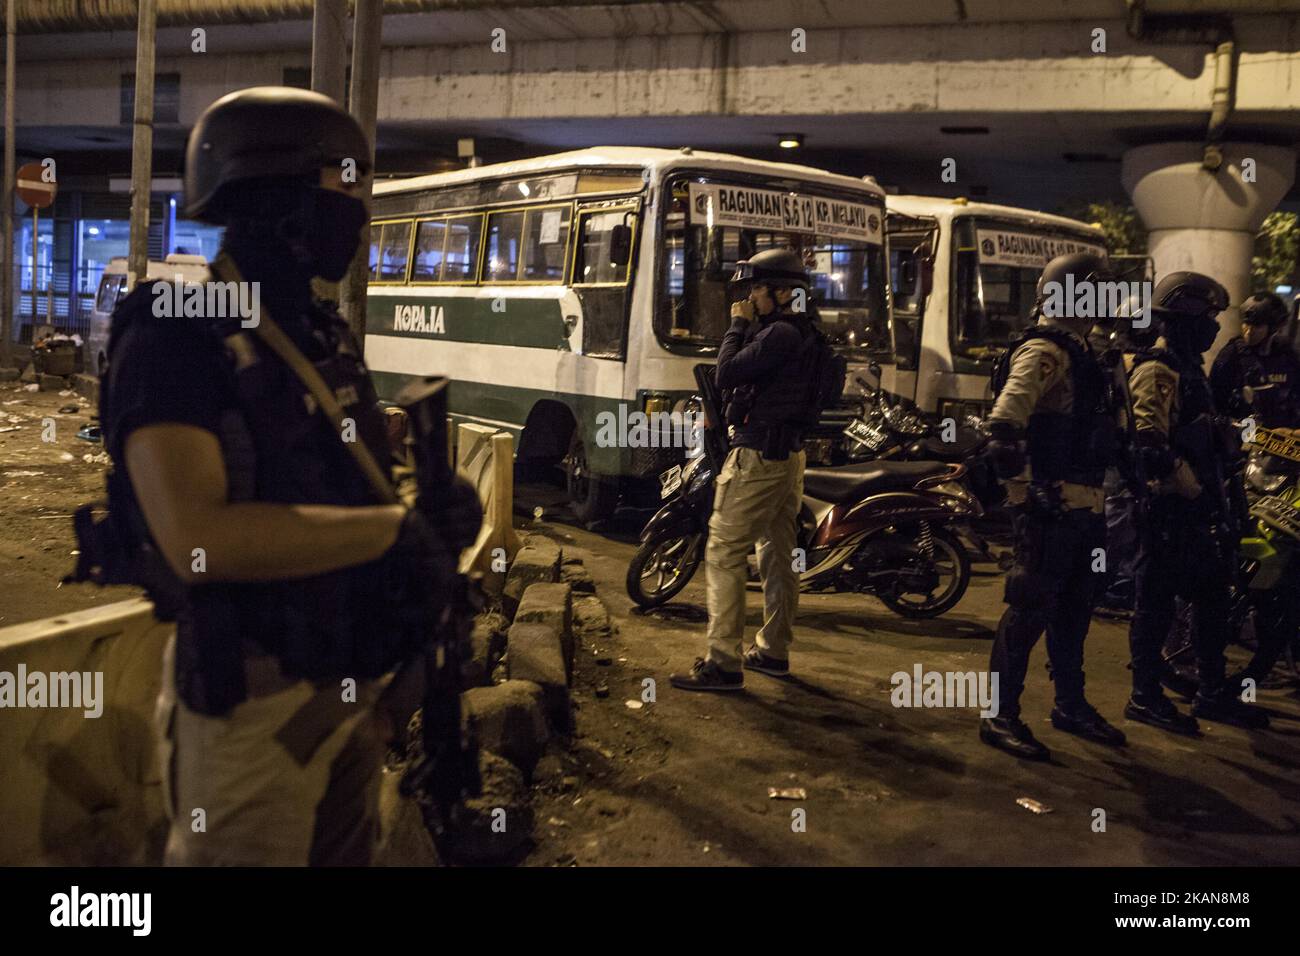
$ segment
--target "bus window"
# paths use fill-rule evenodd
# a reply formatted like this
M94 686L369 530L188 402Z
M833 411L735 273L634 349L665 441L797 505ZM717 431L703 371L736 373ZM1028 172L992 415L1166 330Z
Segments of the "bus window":
M446 234L446 222L442 220L420 222L417 230L415 252L411 275L411 281L435 282L441 280L441 272Z
M623 207L618 209L589 211L582 212L579 219L573 278L573 284L622 284L626 282L629 272L630 262L618 264L611 261L612 242L615 226L624 225L633 207Z
M950 346L954 356L976 360L990 360L1007 347L1012 336L1034 323L1033 310L1038 279L1046 262L1058 254L1081 251L1106 252L1100 240L1037 227L966 217L954 221L953 236L954 287ZM1015 243L1004 250L986 233L999 233Z
M570 206L528 210L524 235L522 268L520 276L521 280L536 282L561 282L564 278L571 212Z
M481 237L482 215L476 214L449 218L447 225L447 239L442 277L443 281L473 283L477 272Z
M411 227L410 221L384 223L381 242L382 252L380 258L378 280L384 282L405 282Z
M487 232L487 254L483 267L483 281L516 281L518 274L519 258L525 213L521 211L491 213L488 219Z
M369 273L369 277L372 281L377 277L377 273L379 260L380 240L382 231L382 225L376 224L372 224L369 229L369 265L368 269Z
M684 200L677 196L665 223L665 274L661 294L666 300L656 315L657 329L665 342L716 349L730 320L727 284L737 262L765 249L790 247L801 255L811 275L813 301L821 318L822 329L835 347L856 358L887 358L891 347L883 247L852 240L822 238L805 234L686 224Z
M907 247L891 236L890 258L891 262L891 285L893 297L893 316L894 360L900 370L916 370L919 357L919 329L923 299L922 290L921 259L915 246Z

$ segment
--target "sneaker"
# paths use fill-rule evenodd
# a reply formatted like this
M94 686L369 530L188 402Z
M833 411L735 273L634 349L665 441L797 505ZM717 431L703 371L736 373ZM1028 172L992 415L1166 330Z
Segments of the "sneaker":
M780 677L789 675L789 660L774 658L763 653L757 646L752 646L742 657L744 669Z
M1204 695L1198 694L1192 705L1192 714L1197 718L1224 723L1248 729L1266 729L1271 724L1268 715L1260 708L1242 701L1227 688L1213 695Z
M1181 713L1173 703L1161 693L1153 695L1133 695L1125 706L1124 715L1128 719L1145 723L1167 731L1188 736L1198 736L1199 727L1195 718Z
M989 745L1018 757L1029 760L1045 761L1050 759L1050 751L1036 739L1028 727L1017 718L981 718L979 734L981 740Z
M1110 746L1123 746L1127 740L1124 733L1109 723L1088 702L1081 702L1068 708L1055 707L1051 714L1051 723L1055 728L1095 742Z
M678 689L697 691L743 691L744 678L742 672L727 672L714 663L698 657L687 675L670 674L670 684Z

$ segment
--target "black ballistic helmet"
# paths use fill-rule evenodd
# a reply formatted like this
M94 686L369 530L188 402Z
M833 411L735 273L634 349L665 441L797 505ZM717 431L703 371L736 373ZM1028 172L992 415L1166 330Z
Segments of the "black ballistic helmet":
M222 193L231 184L244 180L277 177L301 178L314 183L321 169L340 164L347 159L356 160L358 177L369 172L370 149L359 123L330 98L316 92L284 87L257 87L230 93L211 104L200 117L189 138L186 155L184 216L216 224L225 222Z
M775 287L800 287L806 289L810 287L810 278L799 255L792 248L766 249L745 260L739 261L729 284L733 286L760 283Z
M1066 283L1067 276L1073 276L1073 283L1076 287L1083 283L1090 282L1107 281L1112 278L1108 264L1104 256L1086 252L1079 252L1060 255L1048 262L1039 278L1036 290L1037 303L1041 306L1047 298L1046 286L1054 282L1062 286Z
M1180 271L1168 274L1157 283L1153 292L1152 311L1163 320L1186 318L1213 317L1228 307L1228 294L1225 288L1215 280L1203 274L1189 271Z
M1241 320L1243 324L1263 325L1271 329L1279 328L1286 322L1288 315L1287 306L1279 296L1270 292L1254 293L1241 304Z

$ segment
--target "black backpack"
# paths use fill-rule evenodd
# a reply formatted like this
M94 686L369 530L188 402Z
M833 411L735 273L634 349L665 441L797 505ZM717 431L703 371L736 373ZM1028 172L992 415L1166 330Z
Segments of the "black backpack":
M810 386L810 403L818 413L838 405L844 393L848 370L847 359L835 351L817 322L809 322L810 335L804 345L804 366L807 370Z

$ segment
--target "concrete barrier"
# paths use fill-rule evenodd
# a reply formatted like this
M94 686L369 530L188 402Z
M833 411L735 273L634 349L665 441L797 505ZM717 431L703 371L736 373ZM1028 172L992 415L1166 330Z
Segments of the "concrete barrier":
M508 433L469 423L457 426L457 472L477 488L484 511L484 520L477 541L461 555L461 572L478 571L484 575L484 585L491 593L500 594L504 582L505 564L514 558L521 545L513 527L513 473L514 457L512 436Z
M69 865L159 863L166 829L156 757L153 713L160 683L162 649L173 628L154 619L149 601L135 599L98 608L0 629L0 672L17 678L20 668L28 674L79 673L102 674L101 715L87 718L83 707L5 707L0 710L0 763L5 781L0 794L0 865L64 864Z
M159 863L166 834L152 716L160 686L162 650L174 627L154 619L151 601L138 599L0 629L0 681L7 673L10 688L21 670L27 674L102 673L102 715L87 718L83 708L3 707L0 712L0 865L64 864L73 865ZM462 555L462 571L482 570L490 587L494 577L498 593L506 575L492 566L499 547L507 560L521 548L512 526L513 442L511 435L472 425L459 426L458 470L479 489L486 517L477 542Z

